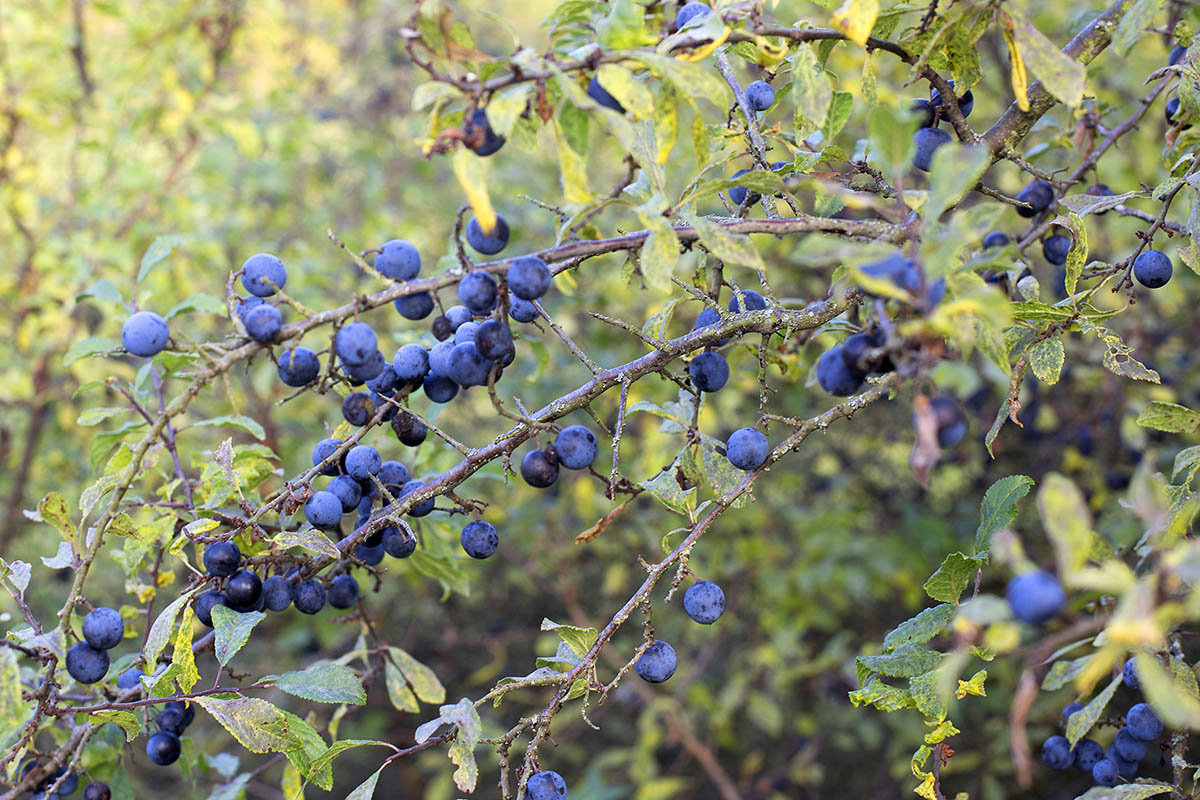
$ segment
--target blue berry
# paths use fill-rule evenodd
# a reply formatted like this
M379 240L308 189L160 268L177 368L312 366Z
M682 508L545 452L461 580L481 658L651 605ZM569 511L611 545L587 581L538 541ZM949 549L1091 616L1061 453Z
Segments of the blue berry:
M1072 247L1072 240L1067 236L1060 234L1055 234L1045 239L1042 244L1043 256L1051 265L1060 266L1065 264Z
M282 318L278 309L274 305L264 304L254 308L247 313L243 321L250 338L259 343L269 343L274 341L279 334L282 327Z
M1090 739L1083 739L1077 743L1074 749L1074 764L1079 770L1090 774L1095 764L1104 758L1104 748L1098 743Z
M697 582L687 589L684 595L683 602L684 610L690 618L699 623L708 625L714 623L723 613L726 601L723 590L714 582L706 580Z
M1125 729L1135 739L1147 742L1157 739L1163 733L1163 724L1149 705L1143 702L1133 705L1126 714L1125 720L1126 724Z
M526 784L526 799L531 800L565 800L567 793L565 782L559 773L548 770L544 770L532 774Z
M343 399L342 408L343 418L353 426L360 427L366 425L375 411L374 403L367 392L354 392Z
M285 266L279 258L271 254L260 253L251 256L242 265L242 275L241 279L243 287L252 294L259 297L270 297L285 286L287 278Z
M767 110L774 104L776 98L774 88L769 84L764 81L757 80L746 86L746 98L749 105L752 110L760 112Z
M492 231L485 233L476 217L472 217L468 222L465 229L466 242L476 251L485 255L493 255L502 251L509 244L510 232L509 227L504 219L496 214L496 222Z
M506 274L506 280L511 291L518 298L531 301L541 298L551 285L552 277L550 270L545 261L536 256L523 256L516 259L509 268Z
M402 381L413 381L421 379L429 372L429 352L419 344L407 344L398 349L392 363L392 367L397 378Z
M942 395L934 398L929 402L937 424L937 439L940 447L946 448L951 447L963 439L967 431L968 425L966 417L957 403L952 397Z
M1005 233L997 231L993 231L986 235L981 243L984 250L998 247L1002 247L1006 245L1010 242L1010 238Z
M261 598L262 592L262 581L255 573L247 569L243 569L228 578L225 583L224 592L229 602L230 607L239 611L254 610Z
M1128 778L1132 778L1136 775L1138 767L1138 762L1125 759L1118 753L1114 745L1110 745L1105 751L1105 759L1113 763L1117 769L1118 774L1122 777Z
M378 350L378 343L376 334L370 326L363 322L352 322L340 328L335 337L335 351L340 360L348 365L362 365L371 359Z
M294 589L292 582L283 576L277 575L269 577L262 585L262 596L265 608L271 611L280 612L290 607L293 601Z
M1145 250L1134 259L1133 276L1144 286L1151 289L1161 288L1170 280L1173 270L1172 260L1165 253L1155 250Z
M132 355L147 357L155 355L164 349L169 339L169 331L167 323L163 317L153 311L139 311L127 318L122 327L122 345Z
M739 208L748 202L750 204L756 203L762 197L759 194L750 192L745 186L732 186L728 191L730 201ZM736 171L730 178L734 180L750 172L749 168Z
M464 324L471 321L472 313L470 309L463 305L455 305L446 310L445 315L450 324L452 331L456 331Z
M375 448L367 445L356 445L347 452L346 463L346 469L349 475L357 481L370 481L370 476L379 472L382 464L381 456Z
M479 326L480 322L470 321L458 327L455 332L453 340L454 345L474 342L475 333ZM448 353L446 357L448 359Z
M141 686L141 678L143 675L142 671L136 668L131 668L122 673L118 678L117 683L118 690L125 691Z
M417 447L427 438L428 428L423 422L410 412L404 412L392 420L391 427L400 442L408 447Z
M1023 217L1030 218L1045 211L1054 202L1055 191L1052 185L1042 180L1036 180L1029 182L1014 198L1021 203L1028 204L1029 208L1022 206L1016 208L1018 214Z
M723 388L729 377L729 367L725 358L717 352L703 352L696 356L690 363L688 369L692 382L700 392L715 392Z
M973 109L973 91L969 89L963 94L958 96L957 100L957 104L964 119L968 117ZM939 108L941 105L941 99L939 89L933 88L931 95L931 104L939 113L943 117L948 118L947 114ZM949 81L951 88L954 88L954 80Z
M726 443L726 456L736 468L746 471L752 471L761 466L767 459L770 448L766 436L752 428L746 427L734 431L729 437Z
M235 574L241 563L241 552L235 543L227 541L214 543L206 547L203 554L203 563L207 572L214 577L223 578Z
M1187 55L1187 48L1181 45L1177 45L1170 50L1168 64L1171 66L1177 65Z
M1007 586L1007 598L1014 617L1029 624L1038 625L1059 615L1065 606L1066 598L1064 591L1056 578L1047 572L1035 570L1014 577Z
M677 665L677 657L675 651L668 643L661 641L654 641L642 653L635 665L635 670L639 677L650 683L662 683L669 679L675 672Z
M352 607L357 603L360 591L357 581L351 576L347 574L342 574L334 577L328 590L327 596L329 604L335 608L344 610Z
M586 91L587 95L603 107L607 108L622 114L625 112L623 105L600 84L596 76L592 76Z
M342 441L332 438L328 438L320 441L314 448L312 456L312 464L314 467L331 458L341 445ZM322 469L319 474L331 476L337 475L341 466L340 460L336 459Z
M545 450L536 449L529 452L523 457L520 467L520 474L527 484L536 488L547 488L555 483L559 473L557 456Z
M1042 746L1041 755L1042 761L1054 770L1064 770L1071 766L1074 761L1069 742L1064 736L1056 735L1046 739Z
M530 323L538 317L537 307L533 302L514 297L511 302L510 307L510 316L519 323Z
M485 358L493 361L506 359L515 353L515 347L511 331L508 325L494 319L488 319L479 324L475 330L474 343L480 354Z
M477 520L467 524L463 529L461 535L461 546L468 555L476 559L486 559L493 555L498 549L498 533L492 524L481 520Z
M438 376L431 374L423 380L423 388L427 396L432 402L441 404L446 403L455 397L459 390L458 384L448 377Z
M424 500L408 511L408 514L413 517L422 517L427 515L433 511L435 506L435 498L432 496ZM419 480L410 480L403 485L400 494L401 498L425 488L425 483Z
M1134 658L1128 658L1124 665L1122 673L1124 684L1134 691L1140 690L1140 681L1136 667L1136 662Z
M407 558L415 551L417 544L416 538L408 529L395 526L387 526L382 533L382 547L388 555L397 558Z
M411 280L419 274L421 263L420 255L416 247L407 241L399 239L393 239L382 245L374 261L374 269L385 277L395 280Z
M598 441L590 429L582 425L572 425L563 429L557 434L554 445L558 460L561 465L569 469L585 469L593 463L598 454Z
M1073 702L1064 707L1060 715L1062 721L1064 725L1068 722L1071 715L1083 709L1085 704L1077 702Z
M171 732L160 731L147 739L146 750L148 759L159 766L167 766L175 762L181 754L181 743L179 737Z
M861 388L863 381L862 376L852 371L847 367L842 345L838 344L826 351L819 357L816 367L817 383L828 393L835 396L851 396Z
M471 311L477 314L486 314L494 308L498 295L498 289L494 278L486 272L475 271L464 276L459 283L457 291L460 301Z
M376 566L382 562L386 551L381 543L373 546L369 545L364 542L357 545L354 550L354 556L368 566Z
M109 656L105 650L95 648L86 642L81 642L71 647L66 656L66 668L71 677L80 684L92 684L103 680L109 669Z
M399 379L393 368L392 364L385 361L383 369L379 374L365 382L366 387L374 393L383 395L387 395L394 391L399 383ZM377 406L382 404L376 403Z
M261 298L254 295L249 295L244 297L239 298L236 311L240 319L244 322L247 314L255 308L262 305L265 301Z
M505 137L496 134L490 125L485 109L477 107L470 116L465 119L463 125L464 141L465 145L479 156L490 156L499 150L505 142Z
M343 513L349 513L356 509L362 498L362 490L359 482L347 474L333 478L325 489L337 496L341 504Z
M473 342L466 342L455 345L449 356L449 377L456 383L464 388L477 385L486 385L493 362L483 356Z
M936 150L952 141L952 136L948 131L937 128L920 128L914 133L915 151L912 164L919 170L927 172L931 169L933 155Z
M111 608L101 607L93 610L84 617L81 628L84 639L94 648L105 650L111 649L120 643L124 635L124 624L120 613Z
M353 385L358 386L379 377L388 365L387 361L379 350L378 350L364 362L356 365L344 364L343 371Z
M315 528L329 529L337 526L342 515L342 504L336 495L328 491L317 491L307 501L304 508L306 520Z
M429 291L399 297L393 301L394 308L403 317L410 320L420 320L428 317L435 307L435 303Z
M699 330L706 327L718 324L721 320L719 312L713 308L705 307L698 316L693 326L693 330ZM722 347L730 341L729 336L713 343L714 347Z
M736 313L751 312L767 309L767 301L761 294L753 290L737 290L734 294L729 303L728 307L729 311Z
M326 599L326 593L324 588L317 580L308 579L300 582L295 586L293 603L301 613L312 615L319 613L325 605Z
M1144 758L1148 750L1147 742L1133 736L1127 726L1118 731L1113 743L1117 753L1123 758L1132 762L1139 762Z
M1116 785L1118 781L1118 766L1112 761L1106 758L1098 761L1093 765L1091 772L1092 777L1096 784L1107 787L1112 787Z
M307 385L316 379L320 371L320 363L316 353L307 347L297 346L283 353L280 358L278 368L278 376L285 385L293 387L301 387Z
M219 591L211 590L200 595L196 600L194 610L197 617L203 624L209 627L213 627L212 614L213 608L218 605L229 607L229 603L225 594Z
M711 13L711 9L707 4L700 2L689 2L679 9L676 15L675 22L676 30L682 29L694 20L702 19Z
M933 104L930 100L923 98L916 98L911 101L910 106L912 115L918 122L918 128L928 128L933 127L937 116Z

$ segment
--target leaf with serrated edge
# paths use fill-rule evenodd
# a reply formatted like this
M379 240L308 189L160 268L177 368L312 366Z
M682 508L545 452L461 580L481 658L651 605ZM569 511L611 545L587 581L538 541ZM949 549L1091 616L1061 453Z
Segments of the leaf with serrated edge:
M366 703L366 697L357 673L345 666L327 662L321 662L309 666L302 670L289 672L276 676L268 676L262 680L272 680L276 688L295 696L319 702L332 703L347 703L359 705Z
M222 605L215 605L212 610L212 619L215 636L214 645L214 653L222 666L227 665L229 661L247 642L254 627L266 617L265 613L256 611L238 612Z
M975 538L975 548L977 553L984 554L990 549L992 538L995 532L1016 520L1018 501L1028 494L1035 482L1025 475L1012 475L999 479L988 488L981 504L980 519Z
M1080 710L1071 715L1066 726L1066 736L1072 747L1086 735L1102 715L1109 702L1122 681L1119 675L1095 697Z
M443 703L445 699L445 690L434 671L414 658L407 652L399 648L393 647L388 649L392 658L419 699L424 702L431 703Z
M268 702L259 698L241 697L229 699L207 696L195 698L191 701L204 708L246 749L256 753L275 752L285 752L296 747L298 743L286 716L277 708Z

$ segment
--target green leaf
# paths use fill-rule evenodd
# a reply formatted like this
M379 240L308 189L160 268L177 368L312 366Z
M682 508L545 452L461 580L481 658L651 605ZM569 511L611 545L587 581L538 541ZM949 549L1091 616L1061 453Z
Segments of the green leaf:
M1063 103L1071 107L1077 107L1082 103L1086 73L1084 66L1063 53L1030 22L1022 16L1010 12L1015 40L1022 59L1034 76L1040 80L1050 94Z
M942 673L942 667L910 678L909 683L909 691L917 709L929 719L934 719L940 721L944 719L948 711L949 687L945 686Z
M671 510L690 518L695 509L697 489L692 487L685 491L681 488L677 479L674 467L661 472L652 479L637 484L645 489L658 499Z
M758 270L765 270L766 266L760 254L748 235L729 233L721 226L700 215L685 211L681 215L687 223L695 229L703 246L714 256L726 264L749 267Z
M885 652L891 652L905 644L922 644L929 641L941 633L955 614L955 607L947 602L925 609L910 619L902 623L886 635L881 646Z
M936 667L941 662L942 654L910 644L904 644L889 654L869 656L859 656L856 662L871 672L890 677L912 677L926 672Z
M983 556L967 556L962 553L952 553L946 557L941 565L922 587L932 599L957 605L962 593L969 584L984 560Z
M427 576L438 580L447 591L455 591L467 597L470 593L470 584L468 576L457 562L443 555L433 555L424 548L419 548L408 558L408 563L421 573Z
M656 42L658 37L652 34L646 27L646 14L643 8L630 0L614 0L609 5L609 13L597 26L598 41L606 48L616 50L636 48Z
M1139 425L1162 431L1174 433L1193 433L1200 425L1200 413L1178 404L1161 401L1152 401L1141 411L1136 420Z
M825 123L833 97L833 90L829 79L810 43L800 43L793 52L792 65L791 98L796 110L794 122L798 138L821 128Z
M890 712L914 707L914 699L908 690L891 686L882 682L878 677L874 677L865 687L849 692L848 696L853 706L871 705L881 711Z
M1065 266L1065 277L1064 284L1066 292L1068 298L1073 298L1077 288L1079 278L1087 258L1089 248L1086 227L1080 217L1073 212L1058 216L1054 222L1068 230L1071 234L1072 242Z
M1023 475L1011 475L996 481L988 489L981 504L980 521L975 538L975 549L977 554L986 554L990 548L993 536L996 531L1011 524L1016 518L1018 501L1028 494L1034 483L1032 479Z
M319 662L311 665L302 670L292 671L276 676L269 676L262 680L272 680L276 688L289 694L314 701L328 703L346 703L360 705L366 703L366 696L358 676L353 670L346 666L327 662Z
M142 649L144 663L155 664L166 645L170 641L171 633L175 626L176 619L183 606L188 603L192 595L190 590L181 595L173 601L161 612L152 625Z
M1027 360L1030 367L1039 380L1048 385L1052 385L1058 382L1065 359L1064 347L1060 338L1055 337L1041 340L1028 348L1026 352Z
M222 605L216 605L211 612L215 636L214 653L222 666L226 666L232 658L247 642L254 627L266 617L265 613L256 611L239 612Z
M660 214L649 210L638 209L637 215L644 227L649 230L649 234L639 251L639 259L642 275L650 287L659 291L669 291L673 286L671 280L679 259L679 244L677 236L669 221Z
M79 341L74 342L68 349L63 358L63 366L67 366L81 359L102 353L121 349L122 345L119 341L102 337L88 337Z
M187 241L187 237L180 235L164 235L156 238L148 248L142 258L136 282L141 283L153 267L165 259L175 247Z
M385 680L389 699L393 706L399 710L414 713L419 711L420 707L416 697L408 686L407 682L398 668L390 661L385 664Z
M1058 661L1053 664L1043 680L1041 688L1045 691L1055 691L1072 682L1081 673L1094 658L1094 653L1069 661Z
M101 278L94 283L87 289L75 296L76 301L91 297L110 302L117 303L122 302L122 295L115 285L107 279Z
M428 703L443 703L445 699L445 690L434 671L417 660L404 650L394 647L389 647L389 654L403 674L408 683L421 701Z
M1084 497L1074 483L1062 474L1051 472L1046 475L1038 491L1037 502L1040 517L1046 534L1054 546L1061 575L1065 576L1075 572L1085 564L1092 549L1094 535L1091 526L1091 515Z
M1193 446L1180 451L1176 456L1174 461L1172 473L1172 479L1175 479L1180 473L1185 471L1188 473L1185 483L1190 483L1193 479L1197 471L1200 470L1200 446Z
M347 750L363 746L379 746L390 747L389 743L377 740L355 739L347 739L332 743L322 755L313 761L310 767L310 771L314 772L329 768L336 757Z
M1116 678L1079 711L1071 715L1066 726L1066 736L1072 747L1086 735L1101 716L1122 680L1119 674Z
M590 125L590 116L586 111L574 105L566 104L553 121L553 128L559 156L560 175L565 200L569 203L585 204L592 201L593 195L588 187L587 172L587 148Z
M595 643L598 637L597 629L593 627L586 628L565 624L557 623L547 618L543 618L540 629L544 632L554 631L570 648L573 654L578 658L582 659Z
M232 780L215 788L212 793L208 796L207 800L240 800L245 797L245 788L251 779L250 773L242 773Z
M1153 23L1153 18L1165 4L1165 0L1137 0L1131 9L1125 12L1113 34L1111 45L1115 52L1125 56L1136 42L1146 34Z
M21 693L22 686L19 666L16 651L7 648L0 649L0 748L8 747L21 730L28 710L22 700Z
M990 150L983 146L966 146L957 144L937 148L933 156L930 177L930 186L922 212L926 220L935 221L948 209L957 204L979 181L992 162Z
M1077 797L1076 800L1139 800L1167 793L1174 789L1171 785L1154 781L1152 782L1145 782L1122 784L1109 788L1099 786L1090 788L1083 794Z
M128 711L108 710L104 711L93 712L89 715L92 719L117 724L124 732L126 741L130 742L137 738L142 732L142 726L137 715Z
M871 160L879 166L886 176L893 176L906 173L913 157L914 146L912 133L915 127L915 121L884 103L872 108L868 121L868 129Z
M284 752L295 748L299 743L298 735L293 731L291 723L281 710L264 700L250 697L224 698L206 696L195 698L191 701L204 708L245 748L255 753Z
M250 417L242 415L223 415L193 422L189 427L230 427L242 430L261 440L265 438L265 431L260 423Z
M680 96L695 105L695 98L701 98L716 108L724 110L728 108L731 98L729 87L709 65L677 59L669 55L641 51L628 54L631 59L642 63L655 73L674 86Z
M353 790L344 800L372 800L375 789L382 767L366 780Z
M38 506L38 513L41 521L51 524L57 529L65 542L70 542L74 540L75 527L70 518L69 509L65 500L58 492L51 492L41 499Z
M199 293L191 296L182 301L174 307L165 315L165 319L170 320L179 315L185 313L196 312L207 313L224 316L228 311L227 307L223 301L212 295L204 293Z

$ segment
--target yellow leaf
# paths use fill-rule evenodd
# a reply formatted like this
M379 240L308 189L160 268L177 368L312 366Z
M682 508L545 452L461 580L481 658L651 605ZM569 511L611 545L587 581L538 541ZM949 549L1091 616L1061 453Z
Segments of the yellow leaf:
M175 678L181 690L186 693L191 691L200 676L196 667L192 645L194 622L196 615L191 605L184 607L179 627L174 640L173 653L173 663L180 666L181 671Z
M1019 52L1012 32L1010 27L1003 27L1002 32L1010 53L1011 67L1011 81L1014 94L1019 108L1023 111L1028 111L1030 107L1027 95L1028 82L1024 63Z
M861 46L865 46L875 23L876 18L879 12L879 0L846 0L834 15L832 22L833 26L844 33L850 40Z
M485 161L465 148L457 148L452 157L452 168L473 210L474 215L484 230L492 230L496 223L496 215L489 196L487 184L487 169Z

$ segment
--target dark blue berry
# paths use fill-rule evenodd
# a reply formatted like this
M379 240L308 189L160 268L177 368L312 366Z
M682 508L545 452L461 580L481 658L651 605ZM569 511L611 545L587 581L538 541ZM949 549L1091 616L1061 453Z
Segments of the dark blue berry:
M522 460L520 467L521 476L527 484L536 488L546 488L554 484L558 476L558 457L545 450L536 449L527 453Z
M301 387L307 385L317 378L320 371L320 363L316 353L307 347L297 346L285 352L280 358L278 368L278 376L285 385L293 387Z
M715 582L704 580L694 584L684 593L683 606L685 611L691 619L702 624L712 624L721 616L725 608L725 596L723 591Z
M496 222L492 231L485 233L477 219L473 217L469 220L465 228L465 235L467 243L476 251L485 255L493 255L502 251L508 244L510 236L510 230L505 220L496 214Z
M122 327L122 343L125 349L133 355L147 357L155 355L164 349L169 339L169 331L167 323L163 317L153 311L139 311L127 318Z
M344 574L333 577L327 595L329 604L335 608L344 610L352 607L357 603L359 595L359 586L357 582L352 576Z
M1059 615L1065 606L1066 596L1059 582L1052 574L1039 570L1035 570L1023 573L1011 579L1007 587L1007 598L1014 617L1029 624L1038 625Z
M726 443L726 456L736 468L746 471L752 471L761 466L766 460L770 451L769 443L765 435L755 429L747 427L736 430L729 437Z
M650 683L662 683L669 679L675 672L677 665L677 657L675 651L668 643L661 641L654 641L642 653L635 665L635 670L639 677Z
M269 577L262 585L262 596L264 605L269 611L280 612L290 607L293 601L294 589L292 582L283 576L276 575Z
M395 280L411 280L419 274L421 263L420 255L416 247L405 240L393 239L382 245L374 261L374 269L385 277Z
M243 263L241 280L244 288L253 295L260 297L270 297L285 286L287 278L285 266L279 258L271 254L260 253L251 256Z
M80 684L92 684L103 680L109 669L109 656L105 650L98 649L85 642L81 642L71 647L66 656L66 668L71 677Z
M227 541L210 544L204 549L203 560L206 571L212 576L220 578L228 577L236 572L241 562L241 552L235 543Z
M720 354L713 352L703 352L695 357L690 363L688 370L693 383L700 392L715 392L721 389L726 383L729 377L729 367L725 358Z

